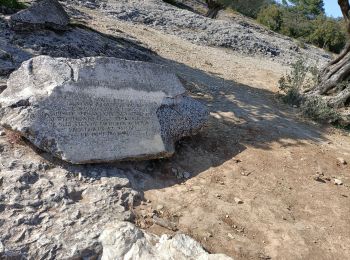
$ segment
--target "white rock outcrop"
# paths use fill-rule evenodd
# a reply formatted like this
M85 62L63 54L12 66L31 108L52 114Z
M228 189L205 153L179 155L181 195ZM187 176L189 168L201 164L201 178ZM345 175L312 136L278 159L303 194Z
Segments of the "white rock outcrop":
M222 254L210 254L205 251L198 242L186 235L182 234L177 234L173 237L166 235L160 237L146 233L129 222L117 222L112 225L109 225L102 233L99 239L103 248L103 252L101 260L184 260L232 260L232 258Z

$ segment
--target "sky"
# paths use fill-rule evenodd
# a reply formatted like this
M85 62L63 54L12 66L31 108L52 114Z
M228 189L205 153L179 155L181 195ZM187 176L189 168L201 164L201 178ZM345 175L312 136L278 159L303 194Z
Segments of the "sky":
M335 17L341 17L342 15L339 7L336 0L324 0L325 7L326 13L327 15Z

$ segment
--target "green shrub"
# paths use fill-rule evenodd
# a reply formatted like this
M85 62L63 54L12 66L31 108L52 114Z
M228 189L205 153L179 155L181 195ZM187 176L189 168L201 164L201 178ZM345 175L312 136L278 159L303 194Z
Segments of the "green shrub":
M8 8L15 9L22 9L26 8L26 5L24 3L20 2L17 0L0 0L0 6L4 6Z
M313 30L308 38L308 42L309 42L327 50L338 53L344 48L347 39L344 27L342 26L341 21L331 18L326 17L320 14L313 22Z
M322 97L316 96L310 96L312 97L308 97L302 102L300 107L303 114L303 115L316 121L328 123L333 123L339 120L340 118L340 114L334 109L328 106L326 101L321 98Z
M279 87L285 94L282 99L286 103L299 106L303 115L316 121L323 122L331 123L335 122L339 120L340 116L338 112L332 108L328 106L327 102L319 96L309 96L304 94L304 92L310 90L316 86L320 82L318 81L319 75L319 69L315 66L310 66L306 64L305 60L300 59L295 63L293 63L291 72L284 76L279 80Z
M245 15L249 17L256 18L259 12L264 8L269 5L273 4L275 2L272 0L219 0L217 1L223 5L223 6L232 8L232 9Z
M280 31L282 26L283 20L283 12L279 6L275 5L271 5L264 8L258 13L257 17L257 21L262 24L266 26L270 29L274 31Z
M338 53L342 50L346 43L347 38L346 29L340 20L325 16L322 12L322 8L319 5L319 1L317 1L309 8L304 9L303 5L299 5L297 9L295 6L281 5L276 4L267 6L260 11L257 16L257 21L270 29L280 33L297 39L302 42L309 43L333 52Z
M313 88L318 82L318 76L319 72L317 66L308 66L304 59L300 59L291 66L292 68L290 73L282 77L279 81L279 88L286 94L284 98L286 103L290 103L294 105L298 105L301 101L301 93L305 91Z

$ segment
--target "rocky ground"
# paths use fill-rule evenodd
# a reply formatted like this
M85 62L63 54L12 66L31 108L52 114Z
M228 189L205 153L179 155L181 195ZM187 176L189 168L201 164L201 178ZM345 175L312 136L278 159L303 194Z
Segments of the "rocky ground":
M170 159L131 163L106 164L75 166L53 159L47 154L31 148L15 135L1 131L0 144L0 252L16 257L30 255L34 258L63 258L101 255L103 244L98 238L104 227L115 221L128 220L150 233L158 235L184 233L196 239L211 253L223 253L236 259L346 259L350 253L350 180L349 170L350 146L348 133L306 122L297 115L298 110L284 105L276 98L278 78L289 68L286 64L301 54L313 60L327 60L328 54L310 46L308 50L289 48L295 43L289 39L267 31L246 21L247 25L225 21L212 21L204 28L208 20L196 14L156 1L109 1L80 1L63 1L75 23L68 32L59 33L50 31L30 32L23 34L14 33L5 24L6 16L2 16L0 36L1 61L6 61L2 74L3 87L10 71L18 67L21 61L39 54L48 54L53 56L78 57L100 55L145 60L168 65L179 75L191 95L207 105L211 113L208 126L198 135L178 142L176 155ZM211 40L220 36L227 45Z
M227 14L221 12L219 19L213 20L185 9L180 9L161 0L133 1L134 0L112 1L107 0L101 1L90 1L70 0L66 3L71 3L86 7L93 10L98 10L106 15L115 19L125 21L134 24L142 24L169 34L176 35L193 43L202 45L228 48L242 54L257 56L256 55L283 63L289 64L295 61L299 57L305 55L313 62L317 62L322 63L331 57L323 51L308 45L303 48L299 47L296 41L268 30L247 19L242 19L240 16ZM194 3L195 7L188 4L193 9L201 9L203 4L198 7L199 3ZM200 1L183 1L185 3L202 2Z

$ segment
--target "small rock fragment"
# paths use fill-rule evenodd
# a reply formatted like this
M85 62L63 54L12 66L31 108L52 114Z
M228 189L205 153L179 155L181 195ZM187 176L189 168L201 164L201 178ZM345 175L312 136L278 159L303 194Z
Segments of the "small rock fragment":
M191 176L192 175L188 172L184 172L183 175L183 176L185 179L189 179Z
M337 185L341 185L344 183L339 179L335 178L334 180L334 184Z
M164 206L160 204L161 205L158 205L156 209L158 210L156 211L159 211L163 209L164 207Z
M235 197L234 200L237 204L243 204L243 201L239 198Z
M338 163L342 165L346 165L347 163L347 162L344 158L340 157L338 158L337 159Z

